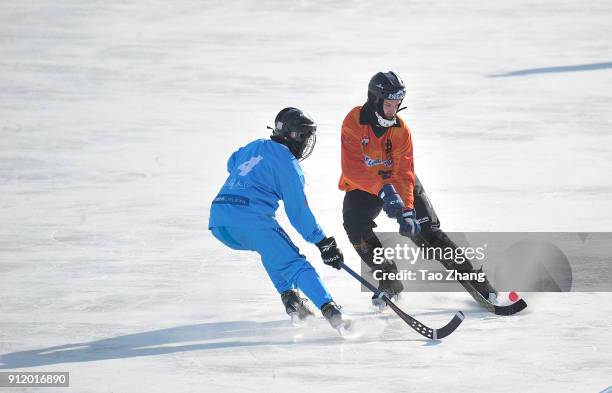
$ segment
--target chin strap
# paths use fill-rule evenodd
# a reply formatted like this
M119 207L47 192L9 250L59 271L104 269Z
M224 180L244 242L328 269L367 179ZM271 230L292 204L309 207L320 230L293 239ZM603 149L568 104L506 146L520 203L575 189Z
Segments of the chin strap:
M374 112L377 118L378 122L379 125L386 128L389 127L393 126L396 122L396 118L394 115L393 119L389 120L388 120L383 117L379 115L377 111Z

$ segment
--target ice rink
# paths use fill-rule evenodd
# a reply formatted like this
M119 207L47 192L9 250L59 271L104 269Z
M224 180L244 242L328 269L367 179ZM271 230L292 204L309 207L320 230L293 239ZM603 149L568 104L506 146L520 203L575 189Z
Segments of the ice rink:
M355 319L361 336L343 341L322 317L306 328L292 327L256 254L226 249L207 230L209 204L226 178L226 159L237 147L266 136L278 110L291 105L308 111L319 123L316 150L303 164L310 205L326 233L337 238L350 266L360 266L342 227L342 192L337 189L340 166L340 125L348 110L365 102L368 79L378 71L396 70L408 87L402 115L412 129L416 169L447 231L612 231L612 3L605 1L441 1L437 2L393 1L85 1L2 1L0 11L0 371L70 371L70 392L445 392L600 392L612 384L612 295L608 293L551 293L534 296L523 314L502 318L485 312L465 293L407 293L398 305L430 326L441 326L459 309L468 316L462 326L446 340L431 342L415 333L390 311L380 314L371 311L369 297L349 275L323 265L317 249L296 234L279 208L279 220L323 278L338 303ZM396 224L380 215L378 230L393 231Z

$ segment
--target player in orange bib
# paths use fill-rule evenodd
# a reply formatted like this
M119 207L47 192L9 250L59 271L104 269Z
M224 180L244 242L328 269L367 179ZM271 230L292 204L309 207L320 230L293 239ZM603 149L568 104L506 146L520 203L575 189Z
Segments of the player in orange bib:
M368 88L368 99L364 105L353 108L344 119L341 132L341 154L342 172L339 182L339 188L346 192L343 204L343 214L344 226L350 241L361 258L372 271L380 269L384 272L397 272L396 263L387 259L381 264L374 264L373 249L383 246L373 230L376 226L374 220L382 210L390 217L398 221L400 234L410 237L416 244L432 247L458 247L440 228L440 222L419 180L414 173L413 147L411 133L405 121L397 115L405 95L405 83L393 72L379 72L371 78ZM400 280L379 280L379 289L391 298L396 296L404 289ZM485 297L492 299L497 293L486 278L484 282L472 282L473 287ZM444 267L462 272L477 272L469 261L459 264L451 260L441 260ZM383 308L384 304L379 298L373 297L373 305Z

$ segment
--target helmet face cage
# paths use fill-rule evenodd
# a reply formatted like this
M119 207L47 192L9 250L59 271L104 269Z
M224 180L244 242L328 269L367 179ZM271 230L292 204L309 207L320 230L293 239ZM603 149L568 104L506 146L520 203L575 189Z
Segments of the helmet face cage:
M307 138L305 142L301 144L301 150L298 156L298 161L302 161L309 157L312 153L314 149L316 142L316 135L315 133L311 133Z

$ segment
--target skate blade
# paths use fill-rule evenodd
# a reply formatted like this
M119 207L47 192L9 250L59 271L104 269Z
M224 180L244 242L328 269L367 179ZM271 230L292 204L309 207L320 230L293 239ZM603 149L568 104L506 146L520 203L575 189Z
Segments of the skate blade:
M385 302L379 299L378 301L372 301L371 308L376 312L381 313L385 310L387 306Z
M352 321L348 321L336 327L336 329L341 337L341 338L346 339L351 339L357 337L357 335L353 325Z
M304 323L299 317L299 314L296 312L294 312L289 314L290 318L291 318L291 322L294 327L301 327L305 324Z
M300 313L294 312L289 314L289 315L291 319L291 324L295 327L303 327L312 324L312 323L316 318L313 316L309 315L302 319L300 319L299 314Z

